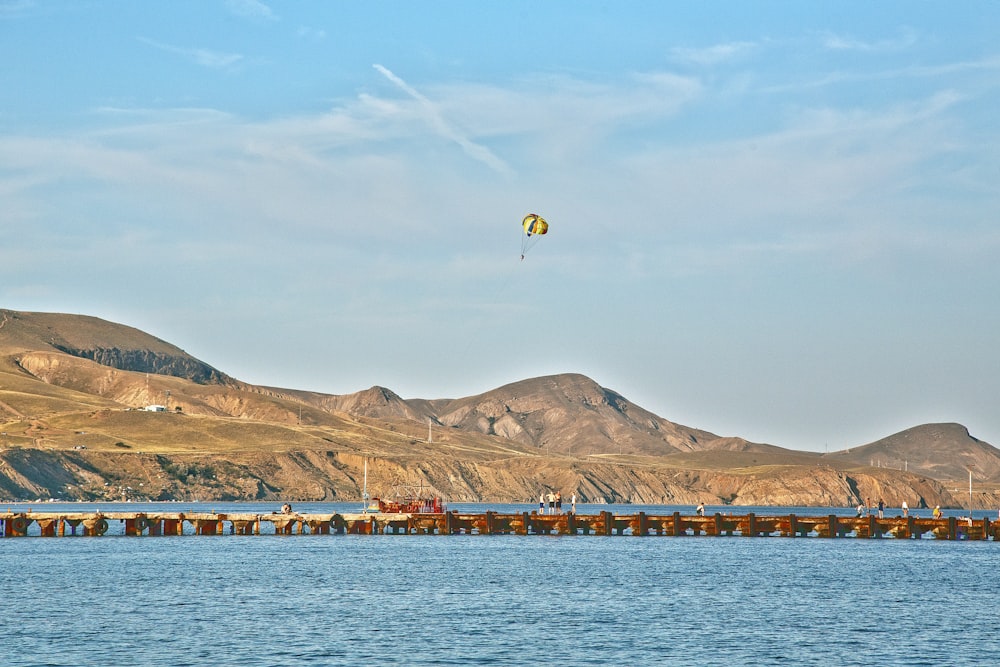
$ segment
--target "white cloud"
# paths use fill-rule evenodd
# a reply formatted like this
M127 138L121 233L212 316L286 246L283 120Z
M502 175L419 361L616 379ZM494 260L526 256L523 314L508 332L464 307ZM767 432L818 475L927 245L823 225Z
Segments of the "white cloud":
M201 48L180 47L167 44L139 36L138 40L148 45L166 52L178 55L198 65L215 69L225 69L243 60L243 55L219 52Z
M674 47L670 52L673 58L678 61L704 66L710 66L733 61L744 57L757 48L757 44L753 42L737 41L699 48L683 47Z
M246 18L270 20L274 20L277 18L269 6L258 0L226 0L226 7L235 15Z
M0 18L21 14L37 6L36 0L6 0L0 3Z
M329 111L255 122L212 109L101 109L109 121L104 129L73 138L0 140L0 157L16 177L5 179L3 192L18 219L27 220L58 204L38 197L51 183L78 183L93 201L120 199L120 217L168 221L173 229L211 238L236 232L248 238L267 238L278 225L290 235L360 245L378 241L428 243L437 238L462 252L460 239L447 239L455 221L478 234L537 205L547 217L566 222L558 230L564 242L576 245L573 262L586 263L607 252L607 220L628 218L631 231L647 241L638 254L658 252L672 234L694 235L704 247L688 256L695 264L716 269L776 254L822 256L823 247L850 257L857 247L858 230L879 217L915 219L900 207L899 188L920 186L919 168L950 148L947 118L961 98L949 91L915 102L874 110L824 108L800 109L772 130L724 142L671 141L672 118L705 94L697 79L651 72L601 84L568 79L522 80L507 87L449 84L424 95L383 67L375 69L408 96L393 100L364 94ZM518 165L516 178L500 187L488 172L469 169L469 156L501 173L508 164ZM637 144L606 139L640 127ZM461 147L462 152L443 150L440 136ZM894 251L889 243L871 246L877 253ZM487 271L486 265L472 260L464 266ZM489 147L468 137L489 137ZM716 264L705 253L718 252Z
M501 174L508 175L512 173L511 167L486 147L474 142L454 127L451 123L447 122L438 108L433 102L410 86L392 72L380 64L374 64L373 67L394 84L418 102L422 108L424 117L428 124L441 136L459 145L466 154Z
M903 28L898 36L894 37L871 41L866 41L850 36L828 33L823 36L822 42L824 47L831 50L846 51L854 51L868 53L880 53L900 51L908 49L916 45L919 39L917 32L909 28Z
M302 38L316 40L316 41L323 40L328 36L325 30L304 26L300 26L297 31L297 35Z

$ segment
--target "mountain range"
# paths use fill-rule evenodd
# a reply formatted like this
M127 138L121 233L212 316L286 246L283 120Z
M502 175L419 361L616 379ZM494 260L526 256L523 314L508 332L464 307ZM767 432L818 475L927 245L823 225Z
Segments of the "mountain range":
M1000 450L975 438L960 424L924 424L870 443L827 454L797 451L672 423L582 375L570 373L522 380L469 397L450 399L404 399L390 389L376 386L353 394L336 395L243 383L167 342L132 327L89 316L0 310L0 499L50 498L105 499L357 500L361 497L366 467L371 494L386 496L415 488L456 501L528 501L551 489L591 502L690 504L853 506L866 499L883 499L891 506L995 506L1000 500ZM972 469L976 481L971 495L965 481Z

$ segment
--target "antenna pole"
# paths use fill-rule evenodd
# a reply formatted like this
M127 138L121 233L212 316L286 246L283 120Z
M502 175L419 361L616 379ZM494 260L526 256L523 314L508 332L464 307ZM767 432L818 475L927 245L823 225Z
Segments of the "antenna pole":
M971 520L972 514L973 503L972 474L972 468L970 465L969 472L969 491L970 505L969 510L970 514L969 515Z
M369 504L368 494L367 489L367 476L368 460L366 457L364 460L364 473L363 498L363 506L362 513L366 514L368 510Z

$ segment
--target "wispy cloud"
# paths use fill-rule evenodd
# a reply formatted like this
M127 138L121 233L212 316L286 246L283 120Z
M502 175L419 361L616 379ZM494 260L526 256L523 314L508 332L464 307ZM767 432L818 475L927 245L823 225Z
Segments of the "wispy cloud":
M485 164L499 173L510 174L512 170L505 162L490 151L487 147L477 144L458 131L447 122L434 103L388 69L380 64L374 64L373 67L394 84L418 102L422 108L425 119L432 128L441 136L459 145L465 153L474 159Z
M808 81L785 83L760 88L762 92L781 93L828 86L907 78L912 79L927 79L952 76L965 73L987 72L1000 71L1000 56L992 55L977 60L928 65L915 65L888 69L864 71L840 71L828 73Z
M508 164L468 136L499 136L519 178L518 201L543 201L549 217L571 219L580 238L595 238L608 219L625 219L656 248L664 229L706 236L776 232L776 247L768 235L764 247L809 252L813 228L840 230L851 219L855 228L869 222L868 210L884 216L895 190L928 182L916 168L953 149L947 116L962 102L961 91L931 94L921 101L868 110L853 108L802 108L768 129L720 143L679 141L655 133L670 132L677 112L703 98L702 84L693 79L650 72L600 84L570 79L544 79L504 86L452 84L425 95L382 66L374 69L416 102L364 96L319 114L304 114L254 122L214 109L99 109L109 123L73 141L0 140L0 163L11 166L18 178L3 194L19 205L17 217L26 221L46 206L33 195L56 183L78 181L95 193L119 192L124 183L147 219L150 200L172 227L202 234L239 228L255 239L275 220L296 234L341 240L348 233L354 244L377 238L432 238L441 233L434 220L457 219L487 230L495 213L511 206L509 191L470 171L468 156L502 173ZM463 149L432 153L406 145L415 123L431 126L435 144L442 137ZM616 141L639 127L649 142ZM341 223L361 218L370 222L361 228ZM212 229L202 230L206 210L213 219Z
M918 34L913 30L905 27L898 36L884 39L868 41L849 36L830 33L826 33L823 38L823 46L829 50L852 51L875 53L898 51L907 49L915 45L918 40Z
M307 39L317 40L317 41L325 39L327 35L326 30L314 28L307 26L300 26L297 31L297 35L302 38Z
M269 20L276 20L276 17L270 7L264 3L257 0L226 0L226 5L230 12L238 16L246 18Z
M0 3L0 18L8 16L13 16L31 9L36 6L35 0L5 0Z
M139 41L160 50L180 56L198 65L215 69L224 69L232 66L244 59L242 54L225 53L202 48L183 47L167 44L143 37L138 37Z
M700 48L676 47L672 49L670 53L675 60L703 66L715 65L743 57L758 47L755 42L736 41Z

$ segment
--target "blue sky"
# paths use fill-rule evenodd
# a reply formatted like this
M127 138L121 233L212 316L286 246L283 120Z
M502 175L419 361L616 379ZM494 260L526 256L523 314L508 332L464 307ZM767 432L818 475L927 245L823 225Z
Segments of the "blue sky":
M927 421L960 421L981 439L1000 446L1000 264L1000 3L969 3L339 2L180 1L171 3L0 1L0 306L20 310L83 313L137 326L248 382L342 394L381 384L408 398L460 397L549 373L579 372L672 421L726 435L816 452L856 446ZM520 260L520 219L531 211L547 217L551 231Z

